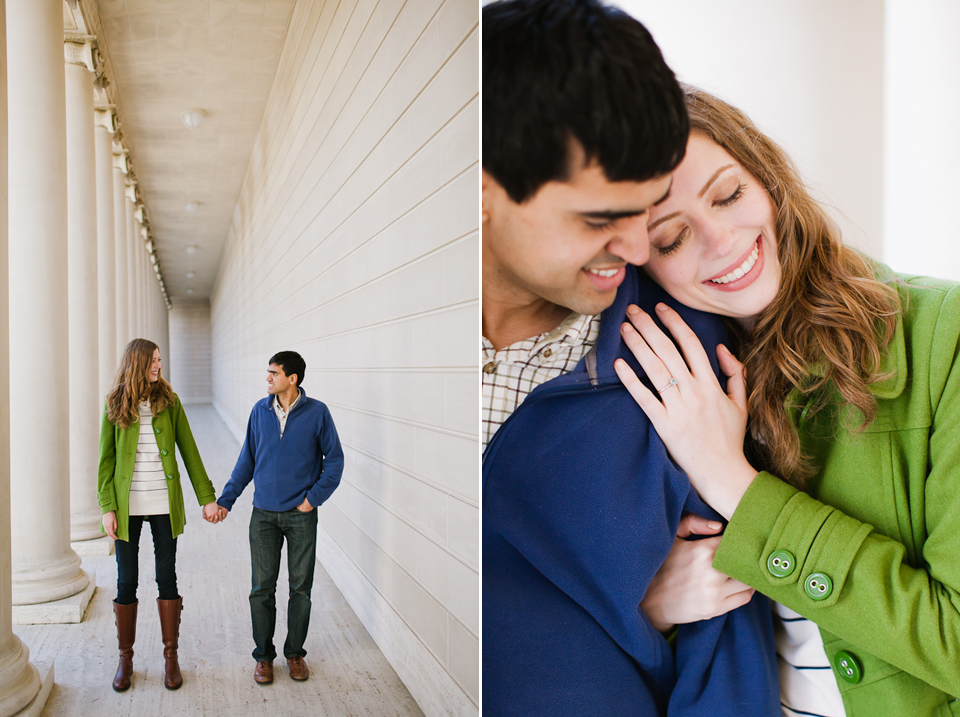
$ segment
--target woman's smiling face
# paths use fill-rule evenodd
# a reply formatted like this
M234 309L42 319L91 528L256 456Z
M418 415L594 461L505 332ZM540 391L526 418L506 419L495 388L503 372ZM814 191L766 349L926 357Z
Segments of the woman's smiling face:
M757 315L773 301L780 286L780 266L777 254L775 206L763 186L714 141L696 131L691 133L685 158L675 171L669 197L651 210L648 228L651 245L650 259L644 268L651 277L676 299L689 307L734 318L749 327Z

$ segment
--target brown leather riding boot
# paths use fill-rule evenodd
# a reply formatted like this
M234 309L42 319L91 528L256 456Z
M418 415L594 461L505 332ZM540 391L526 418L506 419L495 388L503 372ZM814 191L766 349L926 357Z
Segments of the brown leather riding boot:
M182 597L175 600L167 600L157 599L161 628L162 640L164 647L165 669L164 683L166 688L172 690L178 689L182 684L182 677L178 660L178 644L179 630L182 607Z
M113 602L119 645L119 663L112 685L114 690L119 692L127 690L131 685L133 646L135 639L138 602L127 605L123 605Z

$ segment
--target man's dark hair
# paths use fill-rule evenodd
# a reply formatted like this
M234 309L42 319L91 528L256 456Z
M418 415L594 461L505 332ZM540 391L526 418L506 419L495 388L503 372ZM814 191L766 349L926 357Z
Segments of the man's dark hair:
M297 378L296 386L302 386L306 366L304 360L299 353L292 351L281 351L272 356L268 364L279 366L287 377L296 374Z
M644 181L667 174L679 164L685 153L689 124L682 91L645 26L627 14L595 0L503 0L483 7L483 88L482 111L483 168L500 184L515 203L530 199L546 181L565 181L576 168L571 161L572 139L579 143L585 152L587 162L597 160L609 181Z

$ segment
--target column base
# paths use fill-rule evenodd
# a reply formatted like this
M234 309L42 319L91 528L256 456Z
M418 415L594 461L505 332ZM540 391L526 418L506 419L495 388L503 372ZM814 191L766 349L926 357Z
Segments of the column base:
M11 717L41 717L47 701L51 693L54 682L54 663L37 662L33 664L38 670L41 682L41 686L39 692L29 704L21 710Z
M108 536L101 536L96 539L71 542L71 547L77 555L81 557L98 556L106 556L113 555L115 551L115 541Z
M88 576L81 568L81 559L68 546L63 558L40 565L33 565L21 571L15 561L12 572L12 605L33 605L57 601L82 592L87 588Z
M90 572L88 584L84 590L74 595L62 599L49 602L27 605L13 605L12 610L12 621L14 625L31 624L53 624L76 623L82 622L84 615L96 588L96 572Z
M100 529L101 523L101 515L98 509L96 512L91 512L84 514L71 514L70 541L83 541L100 538L103 534Z

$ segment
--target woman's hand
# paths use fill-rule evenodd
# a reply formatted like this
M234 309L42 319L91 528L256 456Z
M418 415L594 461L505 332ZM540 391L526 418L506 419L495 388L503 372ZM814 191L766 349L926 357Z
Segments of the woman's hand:
M660 318L680 345L683 355L645 312L632 305L626 309L630 322L622 325L622 336L655 387L660 387L659 398L646 388L623 359L615 361L615 370L623 383L648 417L674 459L686 473L701 497L728 520L756 474L742 452L747 419L746 390L742 364L723 346L718 346L717 353L721 369L728 378L726 394L722 391L700 341L675 311L660 303L657 309Z
M711 564L722 536L692 541L684 540L692 534L713 535L721 530L722 524L689 513L681 520L673 547L665 561L651 582L640 606L655 628L665 634L674 626L711 618L724 614L749 602L755 592L752 588L714 569Z
M118 540L116 532L117 528L117 520L115 511L108 511L102 515L102 526L106 534L113 539Z
M203 518L207 521L213 524L220 522L220 512L218 504L215 502L211 502L204 505L202 510Z

